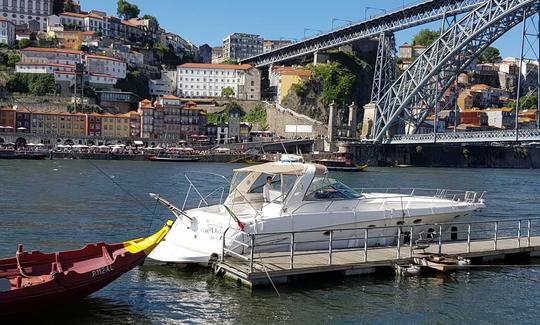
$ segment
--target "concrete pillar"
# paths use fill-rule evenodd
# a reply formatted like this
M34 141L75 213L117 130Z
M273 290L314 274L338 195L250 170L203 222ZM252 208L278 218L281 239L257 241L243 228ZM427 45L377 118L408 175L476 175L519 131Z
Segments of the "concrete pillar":
M375 103L369 103L364 106L364 115L363 119L362 124L361 138L367 139L372 138L372 134L375 121L374 122L375 117L376 105Z
M325 54L321 54L317 52L314 52L314 59L313 64L322 64L327 63L327 62L329 59L329 55Z
M331 152L333 148L334 134L335 128L334 130L335 122L335 115L336 111L335 108L335 104L336 103L332 102L329 107L329 116L328 125L327 138L325 142L325 151L330 152Z
M348 126L349 128L348 137L352 138L356 138L357 134L357 106L353 101L349 107L349 113Z

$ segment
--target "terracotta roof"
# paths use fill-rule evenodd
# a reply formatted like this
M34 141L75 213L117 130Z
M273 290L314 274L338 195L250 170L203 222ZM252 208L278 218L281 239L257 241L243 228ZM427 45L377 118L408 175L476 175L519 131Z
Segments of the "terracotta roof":
M206 69L216 69L237 70L248 70L252 68L252 66L248 64L235 65L231 64L232 65L226 64L219 64L199 63L186 63L181 65L178 67L185 68Z
M109 60L119 62L124 62L120 60L115 58L105 56L97 55L86 55L87 58L94 59L98 59Z
M19 62L15 64L17 65L21 65L34 66L47 66L58 67L62 67L75 68L75 66L73 65L58 64L44 63L37 63L23 62Z
M180 98L176 96L172 95L165 95L161 98L165 99L180 100Z
M83 53L82 51L75 50L71 50L52 48L43 48L31 47L27 47L29 48L22 49L21 52L49 52L58 53L73 54L77 54L79 55Z
M62 12L64 13L60 13L59 16L64 16L82 18L87 18L103 19L103 17L99 15L92 13L78 13L66 12Z

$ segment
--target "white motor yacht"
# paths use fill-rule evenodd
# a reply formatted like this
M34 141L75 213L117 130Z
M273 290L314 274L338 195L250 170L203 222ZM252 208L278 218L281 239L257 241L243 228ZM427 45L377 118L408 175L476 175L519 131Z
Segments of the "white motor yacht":
M395 225L403 225L404 229L412 225L444 223L485 208L483 196L471 191L455 193L438 189L430 195L422 195L418 190L412 190L406 194L389 191L371 192L354 190L341 182L328 177L327 167L317 164L292 162L272 162L236 169L228 195L221 204L205 205L208 199L195 189L187 192L197 193L201 199L199 207L183 210L156 196L158 200L169 208L179 218L165 238L150 255L151 259L163 262L207 264L222 254L223 242L229 249L239 243L249 244L249 233L266 239L266 249L275 251L286 248L289 238L270 234L293 231L297 232L308 231L296 237L295 250L322 249L327 248L328 229L374 228L368 239L368 245L388 245L388 237L397 233ZM363 247L364 243L357 231L335 231L334 236L334 248ZM273 181L270 193L270 203L263 200L263 187L269 175ZM242 250L242 245L236 245L236 249Z

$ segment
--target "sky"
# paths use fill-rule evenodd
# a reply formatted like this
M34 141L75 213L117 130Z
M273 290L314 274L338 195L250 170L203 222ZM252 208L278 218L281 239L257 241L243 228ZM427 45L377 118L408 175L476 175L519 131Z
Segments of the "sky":
M409 0L335 0L330 2L318 0L159 0L130 0L141 8L141 15L149 14L158 18L159 24L168 31L175 33L197 45L208 44L212 46L219 46L227 35L234 32L240 32L258 34L267 39L301 39L305 36L312 36L320 31L316 30L327 31L331 29L333 19L341 19L334 21L334 26L345 24L349 21L360 21L367 17L380 14L385 10L393 10L413 2ZM517 27L495 42L494 46L499 48L503 57L512 56L519 56L521 27ZM116 15L116 0L81 0L82 9L88 11L93 9L105 11L109 14ZM440 22L438 22L400 32L396 34L398 45L411 41L413 35L423 28L440 29Z

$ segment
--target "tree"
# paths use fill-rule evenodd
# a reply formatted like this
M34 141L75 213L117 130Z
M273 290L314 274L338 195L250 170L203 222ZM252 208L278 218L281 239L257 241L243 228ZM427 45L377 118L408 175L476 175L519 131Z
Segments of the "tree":
M519 109L520 111L532 109L536 109L538 105L538 97L535 95L527 95L529 96L524 96L520 98L520 105ZM515 111L516 105L516 103L517 102L513 101L509 103L508 107Z
M419 45L427 47L433 43L433 42L439 38L440 34L438 31L431 30L427 29L423 29L420 31L414 36L413 41L413 45Z
M19 49L23 49L27 47L31 46L31 41L27 39L22 39L18 41L17 42L16 47Z
M157 28L159 25L159 23L156 17L151 15L146 14L141 18L145 20L150 20Z
M48 94L52 94L56 92L56 86L53 74L28 74L16 73L10 77L6 84L6 89L10 92L29 93L38 96L42 96Z
M222 60L221 64L236 65L238 64L238 62L234 60L228 59L223 61Z
M229 98L235 95L235 94L234 90L230 87L226 87L222 89L221 96L224 97Z
M140 13L140 10L137 5L129 3L128 1L122 0L118 0L117 5L117 12L118 16L126 20L134 18L137 18Z
M478 60L479 63L494 63L501 60L500 51L496 48L492 47L488 47L479 55Z
M75 4L74 4L73 0L67 0L64 2L64 6L63 8L64 12L75 12L76 8Z
M32 78L29 78L28 83L28 89L31 94L37 96L42 96L47 94L51 94L55 93L56 89L55 81L54 79L54 75L50 74L38 74L36 75L32 75Z
M127 74L126 79L120 80L117 83L115 87L127 92L132 92L136 94L142 98L148 98L150 97L148 84L149 80L146 76L142 75L139 71L129 71Z
M10 67L15 67L16 63L18 63L21 59L21 57L15 53L10 52L7 54L7 58L6 65Z

